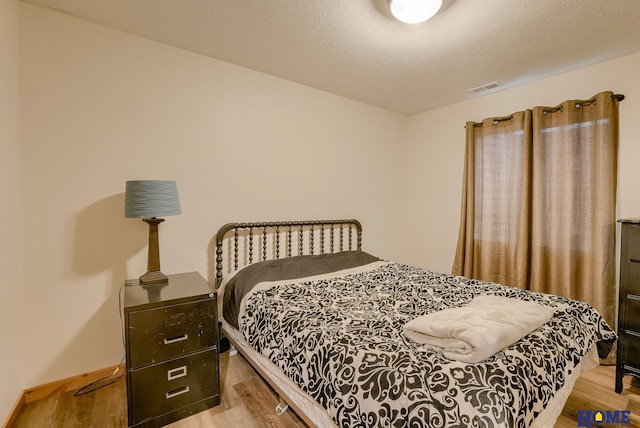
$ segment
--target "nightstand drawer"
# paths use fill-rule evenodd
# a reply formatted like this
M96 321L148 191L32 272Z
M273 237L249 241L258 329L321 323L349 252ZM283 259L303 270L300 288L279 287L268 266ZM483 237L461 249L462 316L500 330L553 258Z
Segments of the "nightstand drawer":
M640 332L636 335L625 332L623 333L624 339L623 358L623 364L633 367L640 370Z
M640 295L640 262L634 262L630 261L626 263L628 267L627 280L625 284L627 294L628 293L636 294Z
M128 319L130 347L128 365L133 369L149 364L177 357L217 345L216 310L216 298L210 298L204 300L162 307L153 309L128 312Z
M632 295L626 295L626 304L624 310L625 329L637 332L640 336L640 316L637 315L640 314L640 296Z
M212 349L167 362L131 371L131 391L130 422L133 426L143 421L184 407L218 394L218 382L215 374L218 363L217 349Z
M640 261L640 225L634 225L628 225L627 236L627 260L636 260Z

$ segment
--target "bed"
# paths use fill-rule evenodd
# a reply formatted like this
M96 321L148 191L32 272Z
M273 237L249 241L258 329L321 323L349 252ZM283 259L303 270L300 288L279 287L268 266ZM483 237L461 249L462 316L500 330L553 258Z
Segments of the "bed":
M383 260L362 251L362 226L356 219L338 220L231 223L221 227L216 236L215 267L223 334L275 390L283 402L278 412L290 405L309 426L330 427L553 427L580 373L594 367L609 351L617 336L595 310L587 304L557 296L540 294ZM409 338L406 328L412 320L471 308L472 303L482 298L507 299L537 306L549 312L548 321L482 361L472 363L446 357L436 348Z

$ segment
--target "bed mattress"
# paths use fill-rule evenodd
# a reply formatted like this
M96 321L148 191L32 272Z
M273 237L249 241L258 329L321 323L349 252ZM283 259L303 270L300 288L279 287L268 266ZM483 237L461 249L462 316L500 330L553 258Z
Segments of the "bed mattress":
M312 397L305 393L294 383L276 366L267 358L250 347L244 340L240 332L224 320L221 320L224 333L250 362L252 366L256 368L266 377L268 381L283 392L285 396L281 398L304 413L300 416L317 428L332 428L336 426L330 415ZM592 346L590 350L572 373L567 378L565 383L546 407L531 424L530 428L553 428L557 419L560 415L573 388L580 374L599 365L599 360L596 346Z
M497 284L471 280L396 263L379 261L337 272L279 281L259 282L241 300L238 312L239 329L233 329L225 320L225 329L232 339L284 389L302 403L296 403L317 426L448 426L527 427L552 426L581 371L592 366L598 345L615 340L615 334L589 305L561 297L528 292ZM479 293L534 301L554 309L554 316L547 324L484 361L474 364L453 361L404 337L402 326L417 316L466 304Z

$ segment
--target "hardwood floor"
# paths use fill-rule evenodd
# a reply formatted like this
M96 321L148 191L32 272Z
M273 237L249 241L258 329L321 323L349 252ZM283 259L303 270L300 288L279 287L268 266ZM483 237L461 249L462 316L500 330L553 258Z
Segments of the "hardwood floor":
M580 376L555 426L557 428L576 427L578 422L578 410L630 410L631 425L616 425L623 426L640 427L640 381L630 376L624 377L624 388L621 394L616 394L614 390L615 378L615 366L600 366Z
M221 405L169 425L173 428L228 427L248 428L268 427L303 428L307 426L291 409L279 416L274 412L279 400L274 391L257 375L240 354L230 357L227 352L220 355ZM71 391L29 403L24 406L16 421L15 427L96 427L105 428L126 427L127 417L125 379L121 378L113 384L88 395L74 397ZM616 394L613 389L615 374L615 366L600 366L580 377L556 424L556 428L577 427L579 410L631 410L631 425L623 426L640 427L640 381L629 376L625 377L623 394Z

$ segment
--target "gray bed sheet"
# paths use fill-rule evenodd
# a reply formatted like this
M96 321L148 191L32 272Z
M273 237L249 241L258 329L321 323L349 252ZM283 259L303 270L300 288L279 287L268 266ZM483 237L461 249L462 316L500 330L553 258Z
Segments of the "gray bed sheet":
M364 265L382 260L377 257L362 251L341 251L343 252L315 255L305 255L273 260L269 260L249 265L237 272L228 282L224 290L223 303L223 317L231 325L238 329L239 307L244 296L252 290L258 283L266 281L273 281L293 279L329 273Z

